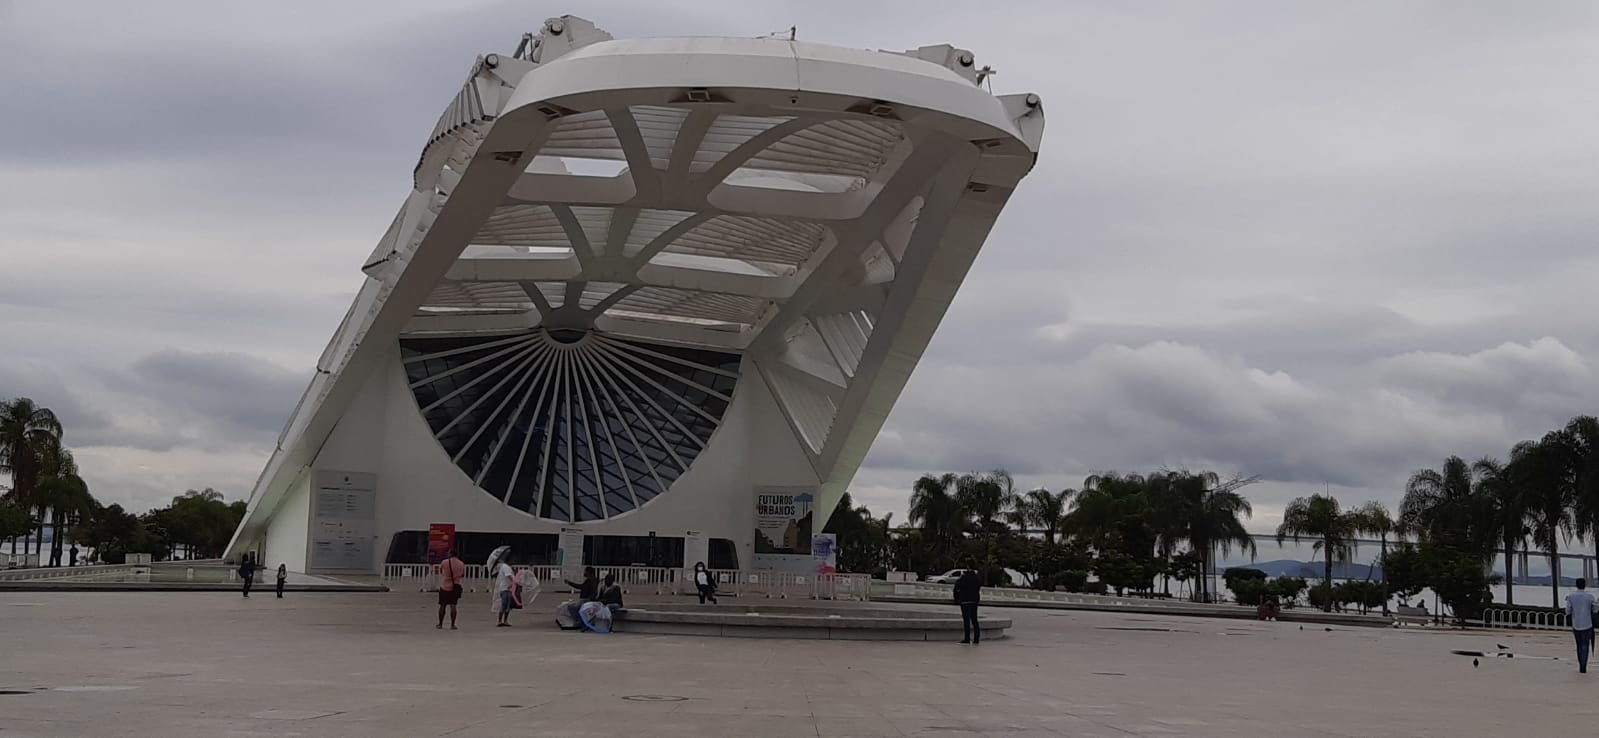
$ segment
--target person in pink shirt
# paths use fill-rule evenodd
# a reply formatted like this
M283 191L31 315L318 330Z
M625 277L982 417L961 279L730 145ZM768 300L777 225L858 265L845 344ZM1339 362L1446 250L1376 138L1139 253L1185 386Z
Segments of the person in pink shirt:
M453 549L446 553L445 557L438 566L439 577L438 592L438 604L439 602L437 629L442 629L447 607L450 620L450 629L456 630L457 606L462 594L463 587L462 583L466 573L466 566L457 556Z

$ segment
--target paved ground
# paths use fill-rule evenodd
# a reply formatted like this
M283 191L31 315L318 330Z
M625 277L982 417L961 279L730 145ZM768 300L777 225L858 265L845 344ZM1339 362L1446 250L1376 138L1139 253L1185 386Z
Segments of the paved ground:
M1104 613L1005 610L1017 622L1013 637L975 647L950 644L779 641L565 633L555 630L542 598L536 616L519 613L514 629L493 629L484 596L469 601L460 631L435 631L427 594L305 594L283 600L208 593L30 593L0 593L0 690L26 693L0 695L0 737L41 735L612 736L1127 736L1527 736L1591 734L1599 714L1599 672L1579 676L1568 656L1569 636L1551 634L1515 636L1358 629ZM1486 658L1478 669L1451 648L1496 650L1498 642L1521 658Z

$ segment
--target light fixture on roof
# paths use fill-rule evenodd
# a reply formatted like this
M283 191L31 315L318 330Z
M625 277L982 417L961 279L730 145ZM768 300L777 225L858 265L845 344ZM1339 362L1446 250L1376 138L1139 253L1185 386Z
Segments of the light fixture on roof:
M687 97L690 102L710 102L712 98L710 91L704 88L694 88L687 91Z
M868 101L864 100L848 108L848 112L868 115L880 118L897 119L898 117L892 104L879 100Z
M545 103L540 105L537 109L546 116L546 118L551 120L575 113L575 111L550 103Z

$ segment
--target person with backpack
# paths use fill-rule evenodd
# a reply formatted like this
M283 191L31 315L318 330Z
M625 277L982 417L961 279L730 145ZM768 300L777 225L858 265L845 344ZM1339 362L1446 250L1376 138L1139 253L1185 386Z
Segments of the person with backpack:
M437 629L442 629L446 610L448 609L451 630L456 630L457 610L463 589L463 581L466 575L466 566L457 556L453 549L446 552L445 557L438 566L439 573L438 598L439 603Z
M253 585L256 567L255 562L251 553L245 553L242 557L237 573L243 579L242 592L244 598L248 598L250 592Z
M694 581L698 594L700 604L704 604L708 599L713 605L718 603L715 595L716 587L716 579L706 567L703 562L695 562Z

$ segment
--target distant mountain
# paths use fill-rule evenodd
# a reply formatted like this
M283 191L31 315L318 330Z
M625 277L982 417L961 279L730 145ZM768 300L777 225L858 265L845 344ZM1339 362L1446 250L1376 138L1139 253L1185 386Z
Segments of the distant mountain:
M1289 576L1310 579L1321 579L1325 572L1325 563L1320 561L1304 562L1292 560L1275 560L1267 562L1256 562L1235 567L1262 571L1269 577ZM1353 580L1382 579L1382 568L1351 562L1334 562L1332 578Z

